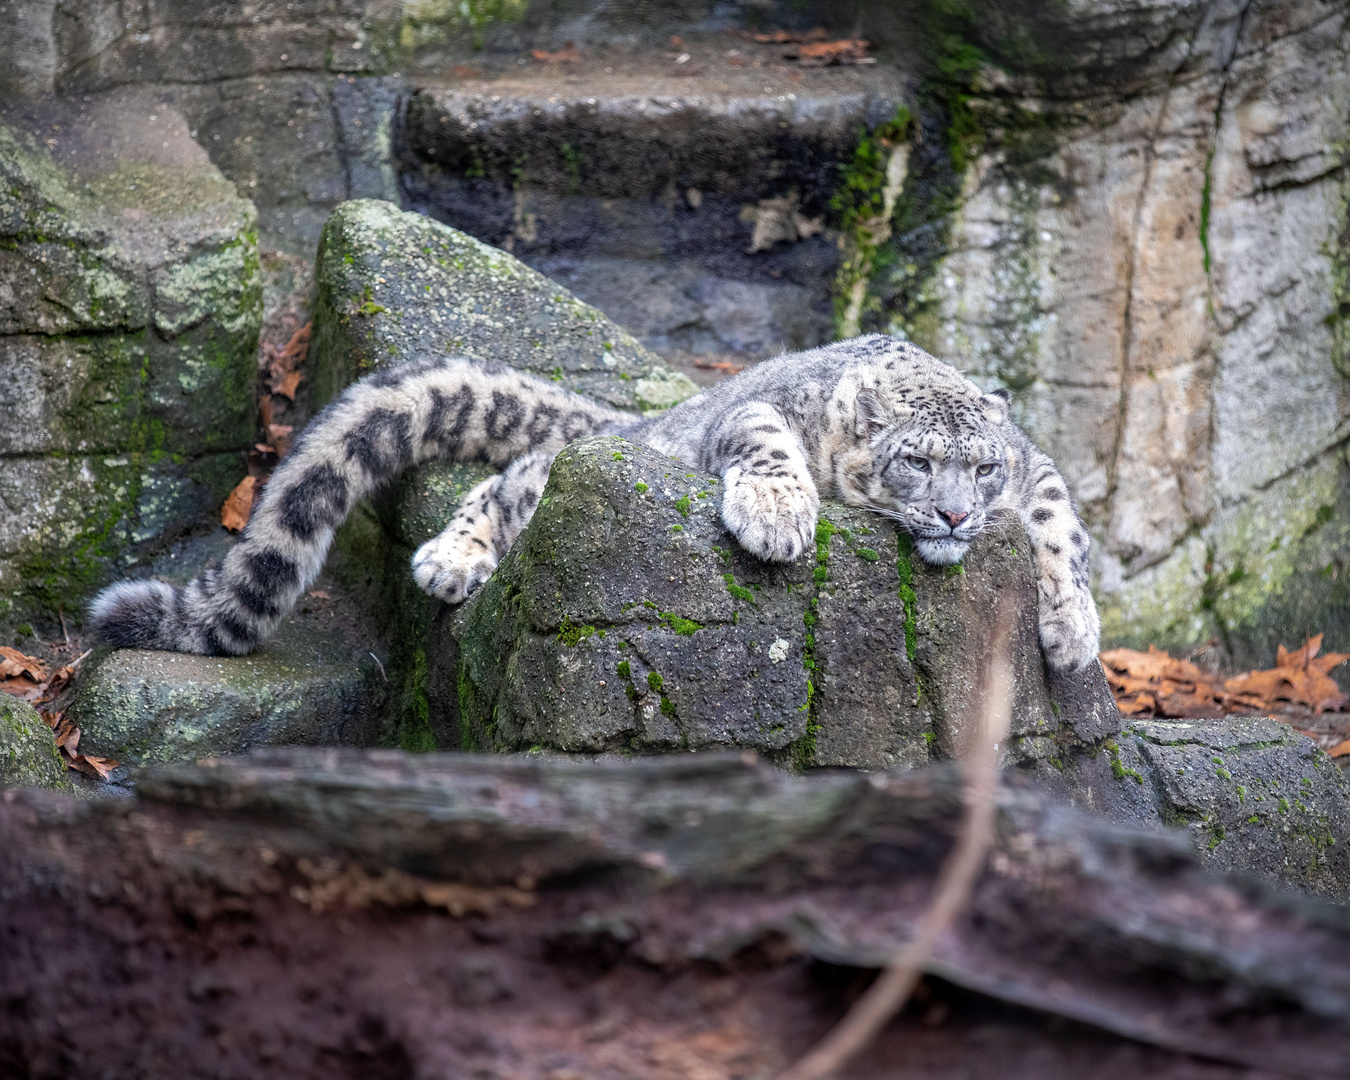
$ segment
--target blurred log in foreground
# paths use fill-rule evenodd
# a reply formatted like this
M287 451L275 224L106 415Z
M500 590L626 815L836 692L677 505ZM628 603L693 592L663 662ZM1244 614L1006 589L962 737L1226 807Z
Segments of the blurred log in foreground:
M151 770L133 800L83 802L36 791L4 791L0 805L0 1075L22 1077L550 1078L768 1076L792 1062L837 1019L873 969L892 954L922 910L959 818L959 776L945 767L905 774L816 774L797 778L734 756L665 757L617 765L467 756L305 750ZM1343 909L1206 874L1177 838L1121 829L1021 790L1004 793L995 848L969 910L941 942L928 970L943 982L842 1075L906 1077L959 1067L966 1076L1123 1076L1350 1075L1350 921ZM933 992L959 1006L945 1027L934 1024Z

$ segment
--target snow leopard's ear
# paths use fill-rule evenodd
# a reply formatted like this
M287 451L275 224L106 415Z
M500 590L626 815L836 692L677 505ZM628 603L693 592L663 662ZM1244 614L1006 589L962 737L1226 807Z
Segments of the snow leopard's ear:
M897 418L894 408L886 396L874 388L864 387L859 390L855 399L855 434L860 438L869 438L895 423Z
M1004 423L1008 420L1009 412L1009 407L1012 397L1011 391L1005 388L998 388L983 395L981 399L985 414L991 423L1000 424Z

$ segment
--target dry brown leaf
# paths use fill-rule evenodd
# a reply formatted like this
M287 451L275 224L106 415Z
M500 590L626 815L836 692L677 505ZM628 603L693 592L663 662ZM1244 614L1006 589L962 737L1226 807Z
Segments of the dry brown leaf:
M252 476L246 476L232 491L223 505L221 513L221 523L228 530L236 532L242 530L248 522L251 512L255 487L257 480Z
M17 677L0 681L0 692L30 702L34 701L40 694L39 685L24 677Z
M57 747L63 750L72 757L77 753L81 734L81 730L68 719L63 718L55 733L55 740Z
M282 425L273 423L267 425L266 433L271 446L278 457L284 457L289 450L293 428L291 425Z
M532 50L531 54L536 62L552 64L563 63L577 63L582 61L584 57L572 41L567 41L562 49L551 53L544 50Z
M294 401L296 389L303 378L303 372L296 370L286 374L279 379L272 380L271 387L273 393Z
M873 61L866 54L870 43L862 39L835 40L803 45L797 53L788 57L797 59L802 66L827 66L833 64L854 64Z
M1123 648L1101 653L1101 660L1108 670L1108 679L1115 673L1150 682L1165 679L1181 682L1196 683L1207 679L1206 673L1196 665L1173 657L1150 645L1146 653Z
M1316 713L1345 710L1350 701L1328 673L1350 658L1350 654L1329 654L1318 658L1323 635L1315 635L1294 651L1279 645L1274 669L1248 672L1228 679L1220 686L1198 666L1176 658L1151 646L1147 652L1116 648L1099 656L1120 709L1128 715L1150 714L1164 717L1199 718L1237 713L1273 713L1292 706Z
M1120 711L1126 715L1138 715L1142 714L1153 715L1157 710L1157 704L1155 698L1151 695L1142 693L1132 698L1118 699L1117 704Z
M729 374L736 374L745 369L743 365L738 365L728 361L711 361L696 359L693 361L695 367L701 370L706 370L723 371Z
M1350 739L1342 741L1327 752L1330 757L1338 757L1350 755Z
M67 767L74 769L95 778L107 780L112 772L121 765L114 759L75 754L67 758L66 763Z
M733 36L746 40L764 44L778 44L801 43L823 41L827 39L828 35L827 31L820 26L804 32L796 31L788 31L758 32L742 30L735 30L728 32Z
M0 646L0 678L10 678L25 675L37 682L44 680L47 674L45 664L40 660L10 647Z
M452 73L456 78L465 79L475 79L480 77L482 72L472 67L461 65L457 65L452 68Z
M332 598L330 594L322 590L312 590L307 594L312 598L327 600L331 600Z

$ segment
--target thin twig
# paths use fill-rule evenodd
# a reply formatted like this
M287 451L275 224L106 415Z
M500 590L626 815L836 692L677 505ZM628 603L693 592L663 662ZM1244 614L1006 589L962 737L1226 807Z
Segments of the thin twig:
M870 1042L908 1000L935 945L965 907L994 836L998 749L1008 730L1012 685L1009 645L1012 621L1010 605L1004 602L996 619L989 665L985 674L983 700L965 759L965 810L955 847L941 868L930 905L918 922L913 936L841 1022L795 1065L779 1075L776 1080L823 1080L840 1069Z

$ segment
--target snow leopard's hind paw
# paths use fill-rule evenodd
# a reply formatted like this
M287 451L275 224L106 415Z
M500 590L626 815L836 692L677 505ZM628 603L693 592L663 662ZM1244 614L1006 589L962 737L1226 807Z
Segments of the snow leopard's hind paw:
M454 543L464 538L449 535L446 531L421 546L413 556L412 565L414 580L423 591L450 604L460 604L490 578L497 565L495 553L491 551L467 551L462 543Z

